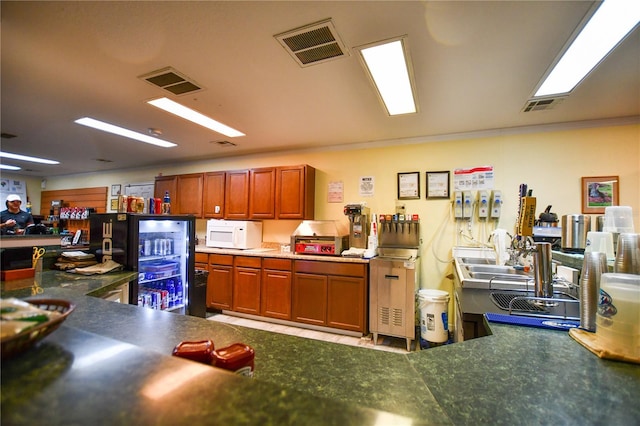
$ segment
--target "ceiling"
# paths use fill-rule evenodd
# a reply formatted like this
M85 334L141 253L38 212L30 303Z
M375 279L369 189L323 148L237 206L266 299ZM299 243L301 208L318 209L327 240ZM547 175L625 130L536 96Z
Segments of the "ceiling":
M1 1L1 131L17 137L1 140L3 151L55 159L60 165L44 165L3 159L3 163L21 166L24 170L14 173L41 177L149 166L268 152L373 143L378 145L436 138L454 134L546 124L640 117L640 31L638 27L568 98L551 110L521 112L540 80L594 3L589 1L439 1L310 1L46 2ZM392 117L386 114L357 57L354 47L407 34L415 74L419 113ZM339 59L301 68L273 36L330 17L349 54ZM247 134L232 139L176 117L145 103L149 99L166 96ZM150 128L162 130L162 138L178 143L177 147L166 149L122 138L73 123L84 115L144 133ZM204 90L176 97L138 78L142 75L170 66L197 82ZM237 146L221 146L220 141L231 141Z

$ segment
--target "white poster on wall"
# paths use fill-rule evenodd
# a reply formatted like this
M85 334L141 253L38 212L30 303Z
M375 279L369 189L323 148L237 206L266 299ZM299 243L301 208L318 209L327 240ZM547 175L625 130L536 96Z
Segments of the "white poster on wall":
M458 191L469 190L494 189L494 170L493 166L478 166L478 167L463 169L454 169L454 190Z
M375 188L375 182L373 176L360 176L359 191L359 195L362 197L370 197L374 196Z
M23 210L26 208L27 194L26 181L3 178L0 181L0 198L2 201L2 206L1 210L4 210L6 208L5 203L7 196L11 194L16 194L20 196L23 202L22 208Z
M342 181L333 181L328 183L328 203L339 203L343 202L344 198L344 186Z

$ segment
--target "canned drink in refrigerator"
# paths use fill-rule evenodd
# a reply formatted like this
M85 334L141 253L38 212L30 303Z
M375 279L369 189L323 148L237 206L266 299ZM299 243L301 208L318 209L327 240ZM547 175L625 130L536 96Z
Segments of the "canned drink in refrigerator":
M144 244L144 256L148 256L152 255L152 244L151 240L147 239L145 239Z
M162 244L161 243L161 239L154 239L153 242L153 255L161 255L162 247L161 249Z
M168 290L160 290L161 304L160 309L162 310L166 310L169 306L169 294Z

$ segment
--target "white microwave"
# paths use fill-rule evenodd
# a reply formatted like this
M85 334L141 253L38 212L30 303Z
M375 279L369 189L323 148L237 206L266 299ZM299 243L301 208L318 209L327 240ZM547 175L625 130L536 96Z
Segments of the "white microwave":
M262 223L254 221L241 221L219 220L211 219L207 223L206 247L242 249L249 249L261 247L262 239Z

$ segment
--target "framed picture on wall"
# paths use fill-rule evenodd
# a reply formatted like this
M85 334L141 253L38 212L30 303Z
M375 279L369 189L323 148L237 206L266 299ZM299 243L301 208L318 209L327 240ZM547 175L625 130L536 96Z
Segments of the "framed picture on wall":
M116 196L120 195L121 191L121 185L119 184L115 184L111 185L111 196Z
M582 177L582 183L581 187L582 193L582 213L589 214L603 214L606 207L619 205L619 176L597 176L595 177Z
M410 172L408 173L398 173L398 200L416 199L420 199L420 172Z
M431 171L433 172L426 171L426 199L448 199L450 196L450 171Z

